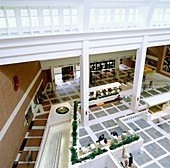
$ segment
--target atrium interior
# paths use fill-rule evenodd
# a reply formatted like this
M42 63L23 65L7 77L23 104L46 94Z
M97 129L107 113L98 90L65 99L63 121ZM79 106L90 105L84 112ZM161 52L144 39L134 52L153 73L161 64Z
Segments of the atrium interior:
M170 168L170 162L170 0L69 0L65 1L57 0L0 0L0 98L1 102L0 109L0 167L7 168L42 168L46 167L71 168L85 168L90 167L99 168Z

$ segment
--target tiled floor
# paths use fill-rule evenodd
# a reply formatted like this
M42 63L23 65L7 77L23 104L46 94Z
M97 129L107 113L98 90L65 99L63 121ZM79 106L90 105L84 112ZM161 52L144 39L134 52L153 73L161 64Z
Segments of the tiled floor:
M156 168L158 167L163 168L162 164L163 165L168 161L169 157L165 160L161 155L165 156L169 156L168 150L164 149L169 145L169 137L165 136L166 132L165 131L169 131L169 125L170 120L169 116L167 116L164 123L147 123L143 120L138 120L129 124L130 127L135 130L144 138L144 152L143 156L138 153L133 153L136 165L138 165L138 168ZM129 95L120 102L104 104L104 106L100 107L93 107L89 109L89 127L81 128L80 126L79 135L79 147L83 146L87 146L92 143L95 143L98 138L102 133L105 137L109 138L110 132L116 130L120 134L124 131L118 126L117 122L119 117L123 116L128 115L133 112L129 110L131 100L131 96ZM78 72L73 81L68 81L64 83L61 79L61 76L56 76L57 85L56 88L56 95L49 95L52 93L47 93L47 97L46 101L50 102L50 105L56 103L80 98L80 78ZM161 79L160 75L154 74L147 74L145 83L147 87L141 95L141 99L149 96L153 96L157 94L163 93L168 91L167 85L168 79L166 78ZM118 81L122 83L127 83L122 85L123 90L131 89L133 81L133 70L123 71L119 72L119 78L114 78L110 72L103 74L102 80L96 73L96 80L94 86L105 84ZM156 106L149 109L150 113L154 113L161 110L161 106ZM155 87L149 88L149 83L152 79ZM160 149L160 153L152 152L152 147L156 150ZM128 71L131 71L130 78L127 78ZM141 100L140 105L146 104ZM56 102L51 100L53 99L58 101ZM163 124L159 126L158 124ZM92 85L89 86L92 87Z
M164 134L163 131L157 126L161 124L152 122L148 123L142 119L138 120L128 123L129 126L133 129L135 129L138 134L144 139L144 152L145 153L141 154L137 151L132 152L132 153L134 157L134 161L135 165L139 168L165 168L169 168L170 150L170 141L169 132L168 134L165 132L170 125L168 122L170 119L170 115L168 115L163 117L161 117L166 119L164 120L163 118L164 127ZM117 125L117 121L113 118L108 120L99 122L90 126L86 128L82 128L78 131L80 131L79 138L80 139L79 146L83 146L87 147L91 143L95 143L98 138L101 134L104 134L106 138L110 138L110 132L115 130L119 133L117 134L122 134L123 130ZM91 138L89 142L87 142L90 136ZM96 108L97 111L100 108Z
M130 123L129 124L130 127L135 130L144 138L144 152L143 156L138 153L133 153L135 157L135 162L138 166L138 168L155 168L159 167L161 168L165 167L170 168L170 156L168 152L170 152L170 144L168 136L170 132L170 116L166 116L162 118L163 122L158 122L152 123L155 127L141 120ZM124 131L118 126L117 122L119 118L130 114L134 112L129 111L129 107L131 100L131 96L129 95L120 102L104 104L104 106L100 107L94 107L89 109L89 117L90 123L89 127L85 128L80 128L79 133L79 147L83 146L87 146L92 143L95 143L98 138L101 134L104 134L106 138L109 138L110 132L115 130L120 134ZM50 109L52 104L60 103L65 101L79 99L80 97L80 76L78 72L73 81L62 82L61 77L56 79L57 83L56 90L56 94L49 91L46 92L43 103L42 103L44 111L48 113ZM119 78L113 78L112 74L107 73L103 74L103 78L101 80L96 74L96 81L94 86L110 83L118 81L125 84L121 86L123 90L131 89L133 81L133 70L124 70L119 73ZM141 99L149 96L151 96L162 93L167 92L169 88L167 86L167 79L160 80L159 75L147 75L145 83L149 86L149 81L152 80L154 84L154 88L147 87L145 91L141 95ZM39 140L41 139L48 115L49 114L43 114L45 115L37 116L33 126L28 136L38 136L39 138L35 144L39 145ZM162 109L160 105L148 109L152 113L156 112ZM159 153L152 152L152 148L156 149L161 152ZM25 151L23 148L23 155L21 155L22 161L25 156ZM40 125L42 128L38 130L35 130L35 127L39 127ZM24 163L18 165L18 167L24 167ZM128 72L131 72L129 79L127 76ZM33 167L35 162L34 162L28 166ZM140 100L140 105L146 104ZM31 139L26 143L32 144ZM27 147L27 152L29 147ZM92 85L89 86L92 87Z
M166 123L148 123L143 120L136 120L135 122L129 123L129 126L136 131L144 138L144 154L142 155L137 152L133 153L136 165L138 165L138 168L154 168L158 167L163 168L162 165L168 161L169 157L167 159L163 160L162 156L169 156L169 151L165 149L169 144L169 137L165 136L166 132L165 131L169 131L169 127L170 117L166 115L165 119ZM98 138L101 134L104 134L106 138L110 138L110 132L115 130L120 134L124 131L118 126L117 122L119 118L134 112L129 110L129 106L131 101L131 96L129 95L120 102L111 103L105 104L102 106L97 107L93 107L89 109L89 127L84 128L80 127L79 134L79 141L78 145L79 147L83 146L88 147L88 144L95 143ZM80 80L78 74L73 81L68 81L63 83L61 79L56 79L57 83L57 91L56 93L58 101L61 102L72 99L79 99L80 95ZM166 80L164 80L163 84L159 81L155 87L151 88L147 87L145 91L141 95L141 99L149 96L153 96L157 94L163 93L169 91L166 87ZM107 83L116 81L125 82L119 79L109 79L104 77L101 82L100 78L97 78L95 85L96 86ZM149 85L149 81L152 80L155 82L158 79L157 76L151 75L153 76L147 75L145 83ZM161 106L156 106L149 109L150 112L153 113L161 109ZM47 100L52 104L56 103L51 101L55 96L50 95L53 98L48 98L51 93L47 93ZM127 71L123 71L119 74L126 77ZM146 104L141 100L140 105ZM159 128L158 124L162 124ZM133 78L133 71L131 74ZM132 79L128 82L132 82ZM152 151L152 148L156 149Z

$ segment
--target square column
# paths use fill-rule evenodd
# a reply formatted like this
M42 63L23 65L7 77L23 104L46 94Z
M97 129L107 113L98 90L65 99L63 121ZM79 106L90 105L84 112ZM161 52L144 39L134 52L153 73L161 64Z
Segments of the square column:
M147 46L148 41L147 40L147 36L144 36L143 42L141 46L137 51L136 56L136 60L135 69L133 85L132 95L131 106L131 110L134 110L136 113L138 110L138 109L140 97L142 85L142 82L144 70L146 56Z
M80 57L80 84L81 106L81 116L82 120L81 120L84 127L87 126L88 126L89 116L89 41L83 41L83 46L82 55Z

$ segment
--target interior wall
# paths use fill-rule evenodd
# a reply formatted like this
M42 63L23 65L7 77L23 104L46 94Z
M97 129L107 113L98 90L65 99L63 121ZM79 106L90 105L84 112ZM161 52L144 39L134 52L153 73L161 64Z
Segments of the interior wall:
M50 69L51 67L51 66L55 68L56 67L61 67L69 65L77 64L80 63L80 57L76 56L78 57L65 58L61 59L50 60L46 61L42 61L40 62L41 64L42 69Z
M126 59L122 59L122 64L123 64L129 67L134 68L135 68L135 60L134 62L132 58L124 58Z
M164 48L164 46L158 46L154 47L151 47L147 48L147 54L150 55L158 57L161 55L162 56Z
M0 99L1 103L0 114L3 117L0 117L0 129L2 129L8 119L24 94L35 77L41 68L39 62L29 62L31 63L14 64L10 65L0 66ZM25 116L25 112L28 107L29 104L43 77L42 72L41 74L32 88L18 112L4 136L0 143L0 159L1 157L0 167L12 167L12 165L17 155L19 149L22 143L22 141L25 135L28 126L24 127ZM19 79L19 87L17 91L14 91L14 85L13 78L16 74L17 75Z
M89 58L90 62L93 62L105 60L114 59L118 57L122 58L125 57L131 57L136 55L136 50L131 50L129 51L125 51L109 53L99 54L94 55L90 55ZM68 65L71 65L80 64L80 57L78 56L76 57L66 58L62 59L58 59L45 61L41 61L41 65L42 69L50 69L51 66L56 67L60 67Z
M44 90L47 84L47 83L52 82L51 74L51 70L49 69L45 70L42 71L43 77L43 82L41 86L40 91L41 92ZM41 94L41 93L40 92L40 94Z

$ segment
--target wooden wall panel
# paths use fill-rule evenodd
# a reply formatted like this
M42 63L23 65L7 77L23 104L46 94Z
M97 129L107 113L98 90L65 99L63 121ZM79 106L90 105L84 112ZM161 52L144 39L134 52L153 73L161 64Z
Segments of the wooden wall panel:
M43 77L42 72L41 74L34 85L18 112L10 126L0 143L0 167L12 167L14 161L16 157L18 152L26 133L28 126L24 127L25 116L25 112L28 107L29 104L41 81ZM0 95L0 100L1 100L5 97L4 102L3 100L2 106L5 107L8 103L8 106L12 106L14 107L7 108L3 111L0 111L2 115L5 113L9 114L5 116L6 118L12 113L12 109L14 109L22 96L27 89L34 78L40 69L40 65L39 62L34 62L30 63L25 63L24 62L25 66L21 65L16 65L17 70L19 67L21 68L20 73L12 68L13 72L14 71L16 72L7 73L6 72L6 81L11 82L10 80L14 73L17 72L19 77L21 77L22 81L21 81L19 90L17 92L13 91L10 87L6 92L10 92L12 96L8 97L3 96L5 95ZM18 100L12 100L14 99L10 97L13 96ZM23 67L27 68L27 70L22 70ZM4 121L0 116L0 118L3 122L4 124ZM4 71L5 68L0 67ZM8 72L11 70L7 70ZM6 94L10 95L9 93ZM9 77L7 75L8 73ZM11 111L6 111L9 110Z
M4 100L3 101L2 107L5 121L6 122L9 117L20 100L29 86L32 81L38 72L40 68L40 66L39 62L29 62L31 63L15 64L3 66L0 66L0 81L1 79L0 88L0 100ZM18 91L14 91L13 87L14 87L13 76L17 75L19 79L19 87Z
M158 57L163 54L164 46L159 46L155 47L149 47L147 50L147 54L150 55Z

